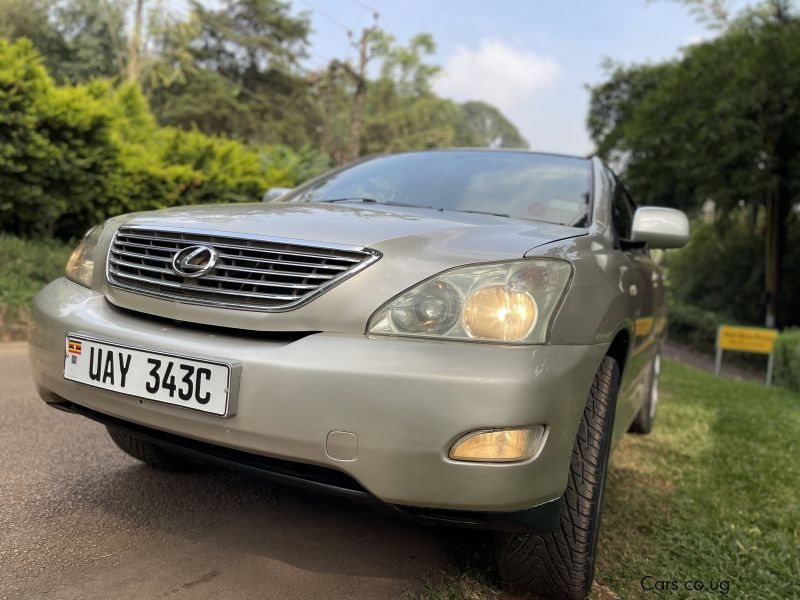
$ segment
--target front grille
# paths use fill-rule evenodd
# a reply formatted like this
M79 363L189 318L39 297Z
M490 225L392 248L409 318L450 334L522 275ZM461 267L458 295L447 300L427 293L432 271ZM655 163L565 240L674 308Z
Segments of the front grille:
M366 248L259 236L237 236L210 231L123 226L116 233L109 251L107 265L107 279L111 285L135 292L189 303L274 312L290 310L307 302L380 258L380 252ZM207 274L197 277L185 277L173 270L173 258L183 249L196 245L212 247L217 253L216 266Z

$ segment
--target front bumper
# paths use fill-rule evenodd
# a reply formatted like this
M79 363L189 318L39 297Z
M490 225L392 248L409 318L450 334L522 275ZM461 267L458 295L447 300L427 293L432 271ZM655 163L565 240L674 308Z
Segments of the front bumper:
M326 333L316 333L297 339L277 339L262 335L193 327L115 308L100 294L61 278L48 286L35 298L31 352L35 380L45 399L64 401L124 422L203 443L280 460L324 467L347 474L371 495L388 504L460 511L506 512L527 509L558 498L565 488L573 442L594 373L607 349L605 345L520 347ZM85 386L63 378L64 340L67 333L83 334L105 340L189 356L234 360L242 364L237 413L226 419ZM542 449L532 460L515 464L489 464L454 462L447 457L451 444L465 433L478 428L547 424L548 432ZM338 431L357 436L357 457L347 462L329 457L327 434Z

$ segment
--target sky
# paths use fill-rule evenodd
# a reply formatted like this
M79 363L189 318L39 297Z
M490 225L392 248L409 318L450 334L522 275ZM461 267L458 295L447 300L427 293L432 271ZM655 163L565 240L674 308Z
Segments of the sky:
M313 25L309 66L318 68L334 57L355 57L355 51L348 42L347 29L356 34L373 22L373 12L379 12L379 23L403 44L418 32L432 33L438 49L431 61L443 67L433 86L437 94L457 101L482 100L497 106L519 129L532 149L584 155L594 149L585 126L589 97L586 85L603 81L602 61L607 57L624 63L655 61L677 56L680 48L712 35L682 4L668 0L390 0L294 0L294 11L309 11Z
M593 148L585 123L590 97L585 85L604 81L603 58L626 63L656 61L678 56L680 48L712 35L681 3L665 0L558 0L295 0L294 11L308 11L313 25L309 67L323 67L332 57L356 57L348 40L347 30L357 33L374 22L373 12L379 13L379 23L403 44L418 32L431 32L437 44L437 52L429 61L442 67L433 89L440 95L457 101L482 100L495 105L516 125L532 149L583 155L591 153Z

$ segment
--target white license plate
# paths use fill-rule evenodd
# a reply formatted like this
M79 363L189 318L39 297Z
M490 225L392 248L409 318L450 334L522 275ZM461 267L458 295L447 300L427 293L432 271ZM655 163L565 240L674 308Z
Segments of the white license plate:
M69 334L65 342L66 346L64 370L65 379L104 389L158 402L180 406L221 416L231 416L233 407L231 384L232 364L124 346Z

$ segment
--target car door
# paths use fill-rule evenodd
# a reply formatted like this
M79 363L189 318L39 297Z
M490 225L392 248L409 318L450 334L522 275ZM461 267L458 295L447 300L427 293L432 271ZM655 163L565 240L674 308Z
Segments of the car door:
M646 398L648 390L650 360L655 344L655 311L654 278L658 277L660 282L660 272L653 262L647 249L630 241L635 206L621 183L614 178L615 185L612 200L612 227L615 239L615 245L620 256L620 280L623 294L627 294L629 316L633 323L630 352L623 373L617 404L617 416L615 424L615 436L624 433Z

